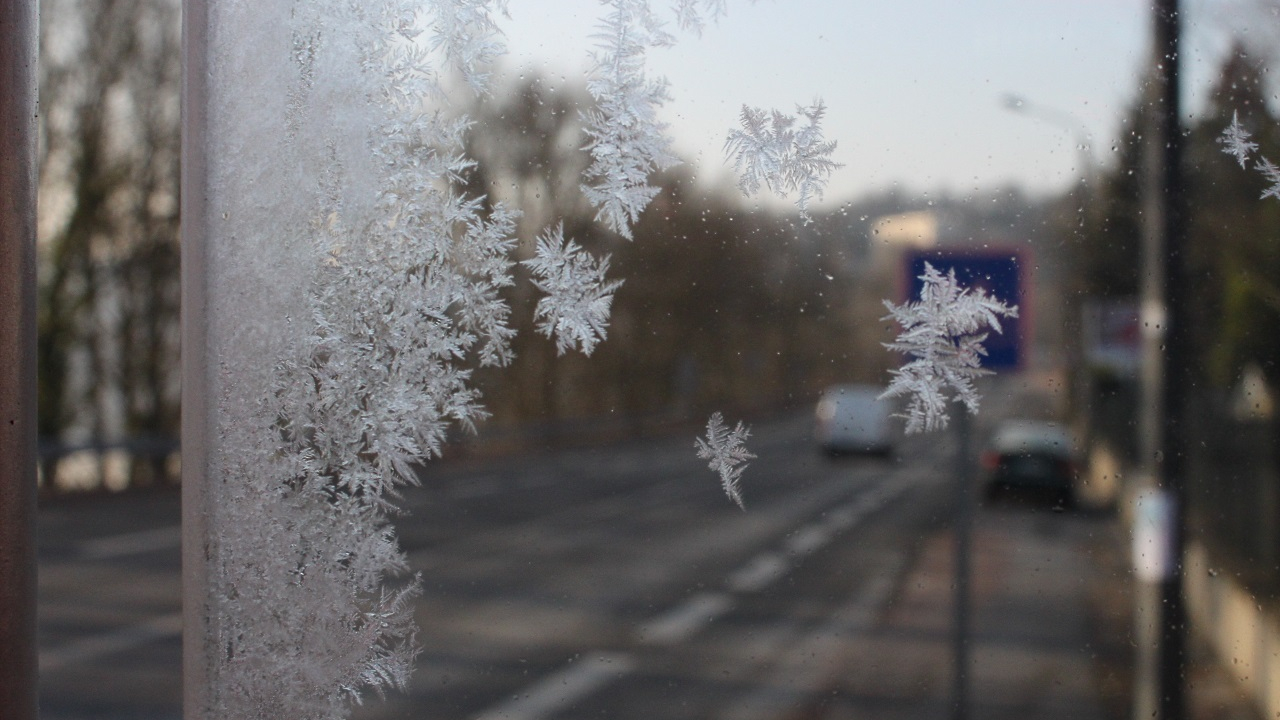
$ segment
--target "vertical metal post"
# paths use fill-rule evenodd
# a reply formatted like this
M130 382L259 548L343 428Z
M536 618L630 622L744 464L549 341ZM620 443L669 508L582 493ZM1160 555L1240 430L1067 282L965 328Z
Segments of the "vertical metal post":
M972 638L970 624L972 529L974 517L974 502L972 488L972 422L967 409L960 407L956 413L957 453L954 484L955 514L953 563L954 568L952 708L952 720L968 720L970 713L970 675Z
M0 708L7 719L33 720L37 717L38 685L35 524L37 483L36 476L36 176L38 24L37 0L3 0L0 4Z
M1138 589L1140 625L1149 625L1153 652L1142 654L1151 665L1138 667L1136 677L1149 681L1136 688L1135 711L1162 720L1180 720L1184 715L1183 679L1187 620L1183 599L1183 551L1186 508L1185 475L1185 391L1189 384L1188 335L1186 306L1185 263L1179 75L1180 60L1179 37L1180 14L1177 0L1157 0L1154 4L1152 86L1145 157L1142 316L1144 328L1143 371L1142 462L1166 515L1164 537L1160 539L1167 561L1150 572L1153 581Z
M210 652L214 652L208 607L209 561L207 542L207 472L209 452L208 352L206 236L209 228L207 142L208 0L183 0L183 63L181 180L182 241L181 246L182 440L182 544L184 637L183 658L184 716L190 720L207 720L210 715Z
M1185 658L1186 614L1183 595L1183 567L1186 509L1185 451L1187 440L1184 421L1186 416L1185 397L1192 380L1189 375L1189 335L1185 277L1185 244L1182 169L1182 137L1180 121L1180 13L1178 0L1160 0L1156 5L1156 45L1160 49L1164 75L1160 87L1160 127L1155 136L1160 137L1163 151L1160 166L1164 199L1163 247L1164 253L1163 298L1166 311L1165 364L1161 391L1164 406L1161 447L1157 461L1164 469L1157 475L1171 502L1170 533L1169 543L1172 560L1168 576L1161 585L1162 626L1160 672L1160 717L1164 720L1180 720L1184 715L1183 681Z

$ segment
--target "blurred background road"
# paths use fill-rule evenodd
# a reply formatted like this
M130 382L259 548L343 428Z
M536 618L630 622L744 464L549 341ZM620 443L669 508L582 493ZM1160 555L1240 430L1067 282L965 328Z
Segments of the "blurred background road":
M495 460L440 462L427 469L424 486L407 494L398 530L412 568L424 577L417 613L423 652L408 692L368 701L357 718L525 719L583 717L652 718L940 717L947 705L951 582L947 534L952 449L947 434L909 438L891 458L823 457L812 440L812 420L808 413L755 423L750 447L758 456L744 475L745 513L727 499L684 435ZM48 504L41 514L42 718L180 718L179 498L171 490ZM1100 717L1085 597L1106 516L1055 512L1047 505L1004 504L980 511L977 540L975 696L980 717Z

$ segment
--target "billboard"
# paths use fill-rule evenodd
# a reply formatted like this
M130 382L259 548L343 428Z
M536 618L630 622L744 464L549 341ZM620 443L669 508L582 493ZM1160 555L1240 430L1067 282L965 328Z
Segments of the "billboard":
M1003 333L991 332L984 344L989 356L983 359L983 367L994 370L1017 370L1024 366L1029 326L1029 304L1023 279L1022 253L1016 250L983 248L958 247L909 251L904 258L906 281L904 285L908 301L918 301L923 283L919 278L923 274L926 261L943 274L954 269L960 286L973 290L980 288L1008 305L1018 305L1019 318L1001 318Z

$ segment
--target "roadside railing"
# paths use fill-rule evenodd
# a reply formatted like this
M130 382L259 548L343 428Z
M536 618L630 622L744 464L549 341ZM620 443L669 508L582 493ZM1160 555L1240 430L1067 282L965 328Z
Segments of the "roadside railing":
M181 459L179 442L176 437L160 436L139 436L130 438L69 443L42 438L38 444L38 482L42 496L81 492L117 492L132 488L171 485L177 485L180 477Z

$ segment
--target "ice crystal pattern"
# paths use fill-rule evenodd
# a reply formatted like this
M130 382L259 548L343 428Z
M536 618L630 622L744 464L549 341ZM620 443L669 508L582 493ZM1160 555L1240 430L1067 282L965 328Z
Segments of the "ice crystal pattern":
M1253 154L1258 150L1258 144L1250 140L1251 134L1239 124L1238 113L1233 113L1233 120L1218 139L1219 143L1223 145L1223 152L1234 157L1242 168L1246 167ZM1258 155L1254 163L1256 168L1266 179L1269 185L1262 193L1261 199L1272 197L1280 199L1280 168L1264 156Z
M507 0L453 0L432 3L433 20L430 47L443 53L451 67L457 70L473 91L483 94L488 92L490 79L488 69L496 59L505 54L506 47L494 18L494 12L507 14ZM398 19L397 30L408 39L417 36L411 16L403 15Z
M419 590L390 523L401 488L418 483L417 464L439 455L450 428L471 427L486 415L470 375L476 366L503 366L512 360L510 311L502 291L513 283L515 217L501 205L465 194L467 118L449 116L449 87L487 94L491 62L505 51L495 17L506 11L506 0L380 0L310 0L292 5L287 65L293 72L277 137L264 122L260 135L265 156L285 155L316 172L299 172L297 193L312 217L307 221L284 220L261 241L301 249L311 266L301 317L291 318L277 356L223 368L218 400L218 453L209 472L217 505L206 547L209 563L210 701L220 717L340 719L367 694L406 685L418 649L412 603ZM645 52L672 42L644 0L606 0L589 89L596 106L586 113L590 165L586 191L602 222L625 236L655 192L648 174L674 163L656 110L667 97L666 82L645 76ZM538 330L554 338L561 352L574 347L589 353L604 339L616 281L607 281L608 258L593 258L556 229L544 234L528 267L545 296L535 311ZM747 431L741 424L731 433L717 413L708 427L707 457L737 504ZM692 30L721 13L724 0L681 0L679 21ZM447 82L441 73L454 72L463 83Z
M575 347L589 356L597 344L605 339L612 300L620 281L606 281L609 262L608 256L598 260L577 244L564 238L562 223L538 238L535 257L523 262L535 276L534 285L546 295L536 304L535 319L539 333L555 338L559 354Z
M677 22L681 29L701 35L708 21L715 22L724 16L726 9L724 0L677 0L674 6Z
M1258 149L1258 144L1249 140L1251 134L1239 124L1238 113L1234 113L1232 122L1217 141L1223 145L1223 152L1234 156L1242 168L1246 168L1250 154Z
M744 105L740 116L741 128L730 131L725 143L725 151L739 177L739 188L747 196L756 194L762 186L782 197L795 192L797 207L804 222L809 222L808 205L812 199L820 199L831 173L841 165L830 159L837 142L824 140L821 125L826 109L819 99L808 107L797 107L797 115L791 116L776 110L767 111ZM806 122L797 128L801 117Z
M673 39L645 0L605 0L610 11L593 36L595 43L587 89L596 106L583 113L584 128L588 138L586 146L591 158L582 189L586 198L597 210L596 218L626 238L632 238L631 227L659 190L648 182L652 172L673 166L678 162L671 152L666 125L657 119L657 111L669 98L667 80L646 75L646 54L650 48L671 46Z
M315 221L292 229L316 259L298 340L272 361L273 377L265 396L247 405L240 395L220 398L222 444L237 451L215 468L223 530L210 538L212 628L216 635L210 695L222 718L340 718L367 693L405 686L417 652L412 600L419 593L389 521L401 487L418 483L415 464L439 454L449 427L471 425L484 414L469 377L473 365L503 365L511 359L509 310L499 291L511 283L514 219L500 206L482 215L483 202L458 190L470 162L461 154L467 122L422 113L423 100L443 92L426 53L410 40L424 32L454 34L469 27L469 39L440 46L440 55L471 83L484 81L479 63L496 41L484 36L486 2L435 2L431 16L407 0L371 4L318 1L298 4L293 27L298 90L289 97L289 145L299 153L357 143L374 155L361 182L354 182L341 162L331 161L320 179ZM320 92L344 93L362 137L323 137L330 119L308 99ZM229 368L223 386L235 389L238 376Z
M749 430L740 420L732 431L728 428L720 412L714 412L708 420L706 438L696 438L697 457L709 461L709 468L719 475L723 488L728 497L742 509L744 506L739 487L740 478L747 465L747 461L757 457L746 449L745 442L750 436Z
M981 368L981 357L987 355L983 343L988 336L987 329L1002 332L1000 317L1017 317L1017 307L1008 305L978 289L974 291L961 287L956 278L954 269L944 275L926 262L919 301L898 305L884 301L891 314L884 319L893 319L901 325L902 331L895 341L884 346L912 358L900 368L892 371L893 379L882 397L909 397L906 413L900 415L907 420L906 432L934 431L948 424L947 404L953 401L962 402L971 413L978 412L980 399L974 384L976 378L992 372Z

